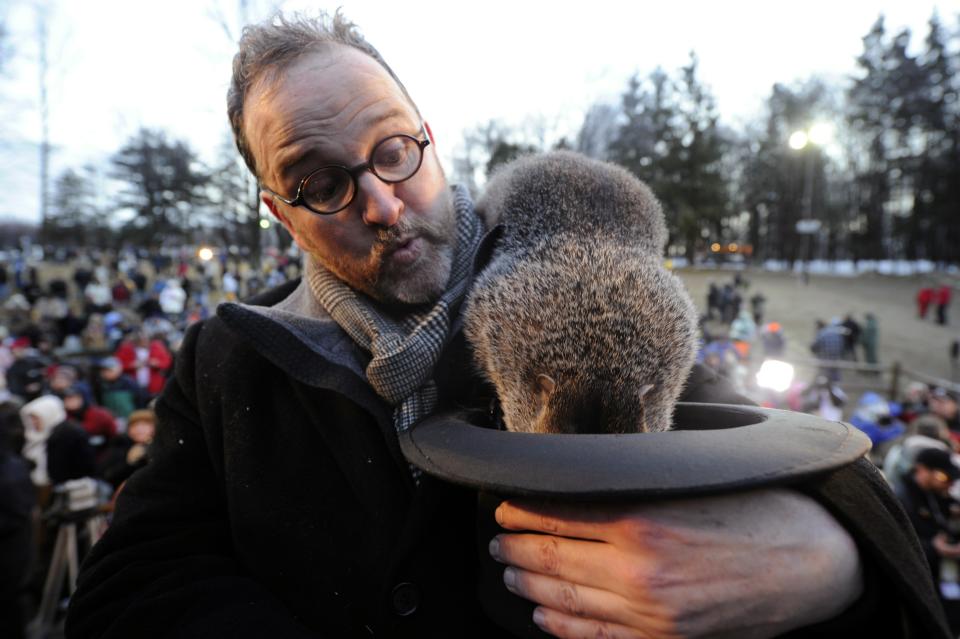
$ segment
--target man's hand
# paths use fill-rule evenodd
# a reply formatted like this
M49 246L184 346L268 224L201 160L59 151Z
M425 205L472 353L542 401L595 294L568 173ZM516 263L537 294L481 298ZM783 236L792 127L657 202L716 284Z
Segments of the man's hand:
M934 548L941 557L952 559L956 559L960 558L960 543L954 544L949 542L945 533L939 533L933 538L932 543Z
M858 551L849 534L817 502L789 490L770 489L735 495L627 506L622 504L536 504L518 501L503 502L496 511L497 523L509 530L538 532L547 534L500 534L490 543L490 553L507 565L503 578L509 590L539 604L533 619L544 630L559 637L660 638L691 637L766 638L837 616L863 592Z

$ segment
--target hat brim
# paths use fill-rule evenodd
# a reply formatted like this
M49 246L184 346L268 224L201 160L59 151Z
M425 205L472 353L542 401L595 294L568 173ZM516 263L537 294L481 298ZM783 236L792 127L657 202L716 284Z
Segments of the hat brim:
M674 431L630 434L533 434L493 430L472 425L455 413L429 417L400 436L401 448L407 460L424 471L443 480L482 490L513 495L573 499L653 498L707 494L764 486L793 484L852 463L870 450L870 441L860 430L841 422L833 422L802 413L735 405L683 403L677 405Z

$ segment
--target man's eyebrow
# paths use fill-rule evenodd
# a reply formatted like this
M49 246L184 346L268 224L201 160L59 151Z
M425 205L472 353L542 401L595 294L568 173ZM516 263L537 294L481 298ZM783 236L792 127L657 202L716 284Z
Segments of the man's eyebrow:
M312 156L316 154L316 145L310 145L297 148L290 153L289 159L285 158L281 160L281 168L279 172L281 180L286 181L295 168L297 168L304 162ZM402 108L395 107L378 115L367 122L366 127L371 128L385 121L397 118L407 117L411 114Z

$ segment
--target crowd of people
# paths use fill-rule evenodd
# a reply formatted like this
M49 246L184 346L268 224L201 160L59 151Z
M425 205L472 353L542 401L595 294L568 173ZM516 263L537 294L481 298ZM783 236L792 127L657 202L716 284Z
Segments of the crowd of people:
M22 637L26 618L35 611L50 559L55 531L42 526L35 532L33 512L51 507L55 487L80 478L96 478L108 496L117 492L129 476L148 463L156 425L152 404L171 374L182 335L189 325L208 316L220 301L237 299L279 284L298 274L298 262L292 253L263 256L257 268L225 251L204 260L192 253L162 254L133 251L64 254L63 260L29 261L24 253L0 264L0 485L0 528L5 533L0 548L0 637Z
M797 380L780 394L763 394L748 379L752 361L785 356L786 338L779 321L763 321L765 296L758 292L750 296L751 309L742 308L750 282L738 274L732 281L723 284L709 283L707 302L708 313L702 318L702 361L729 379L743 392L768 405L813 413L830 420L846 419L872 439L871 457L900 499L920 539L954 633L960 635L960 419L960 394L952 390L916 381L907 385L900 401L891 401L877 392L864 392L854 406L842 388L840 368L821 366L809 380ZM827 321L817 319L810 351L817 360L878 363L878 321L874 313L866 313L862 322L850 314ZM930 306L936 307L936 322L945 324L951 289L945 286L939 289L925 288L917 298L919 317L924 318ZM960 342L954 342L952 359L960 358ZM775 395L779 401L765 402Z
M953 633L960 634L960 526L960 440L960 397L956 392L916 382L909 385L903 403L886 402L889 406L880 417L886 417L883 430L897 435L884 438L874 434L875 446L872 455L881 466L888 481L901 501L916 531L927 558Z

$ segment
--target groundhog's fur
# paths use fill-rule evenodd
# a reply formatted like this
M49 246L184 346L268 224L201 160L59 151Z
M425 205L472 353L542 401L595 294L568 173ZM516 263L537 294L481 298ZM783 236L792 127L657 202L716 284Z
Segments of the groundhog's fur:
M480 367L496 388L508 430L528 432L613 432L661 431L670 428L673 408L694 360L696 348L696 311L681 281L661 265L667 234L661 208L649 188L623 169L566 151L520 159L502 168L492 179L477 209L490 224L499 221L504 229L490 262L476 280L465 307L465 330Z

